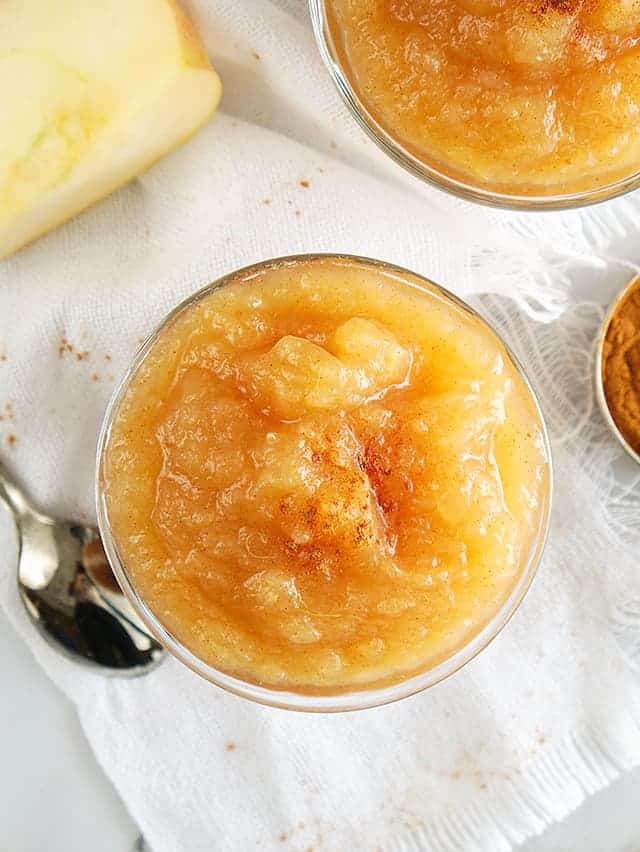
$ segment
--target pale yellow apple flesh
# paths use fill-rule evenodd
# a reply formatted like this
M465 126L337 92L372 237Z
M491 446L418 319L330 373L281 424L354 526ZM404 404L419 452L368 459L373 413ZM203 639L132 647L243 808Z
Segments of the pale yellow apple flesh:
M198 37L182 10L170 0L1 0L0 11L0 258L5 257L127 182L194 133L212 114L220 100L221 86Z

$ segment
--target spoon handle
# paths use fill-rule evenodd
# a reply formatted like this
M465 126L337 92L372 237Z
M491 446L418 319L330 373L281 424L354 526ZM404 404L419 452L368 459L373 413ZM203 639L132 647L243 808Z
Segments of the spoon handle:
M4 504L14 517L17 523L25 515L34 511L21 490L10 475L3 463L0 459L0 503Z

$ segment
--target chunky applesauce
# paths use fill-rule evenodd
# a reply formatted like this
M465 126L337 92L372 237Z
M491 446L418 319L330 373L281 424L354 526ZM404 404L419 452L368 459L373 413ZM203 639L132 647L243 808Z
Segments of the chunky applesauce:
M138 593L165 628L202 661L244 680L275 688L320 693L394 682L434 665L461 647L493 617L520 576L545 518L548 493L548 464L539 415L528 389L499 341L483 322L439 292L397 272L352 259L325 257L276 262L240 274L183 308L160 332L116 405L102 463L103 492L111 528L124 567Z
M595 189L640 171L640 4L634 0L325 0L331 31L345 71L360 99L377 121L419 160L454 178L498 193L547 195Z

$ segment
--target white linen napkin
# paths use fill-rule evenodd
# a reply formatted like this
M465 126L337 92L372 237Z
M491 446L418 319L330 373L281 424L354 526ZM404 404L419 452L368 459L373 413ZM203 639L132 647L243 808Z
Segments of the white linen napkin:
M170 659L153 673L134 681L107 679L73 665L42 642L23 613L16 591L11 523L0 514L0 602L49 675L75 703L89 742L155 852L407 850L507 850L552 823L623 771L640 763L640 586L636 563L640 535L640 479L622 460L594 405L592 346L606 296L624 281L640 252L632 237L640 217L640 198L618 200L592 212L538 216L497 213L456 201L409 178L377 151L345 112L317 55L303 0L194 0L190 5L226 86L221 111L190 143L97 207L0 265L0 455L44 510L93 521L93 458L99 424L109 395L143 337L184 296L223 273L265 257L304 251L343 251L379 257L410 267L465 296L476 294L481 308L504 330L540 393L554 443L556 493L551 538L538 578L518 613L491 646L457 675L426 693L385 708L345 715L311 716L265 708L226 694ZM601 285L602 300L584 295Z

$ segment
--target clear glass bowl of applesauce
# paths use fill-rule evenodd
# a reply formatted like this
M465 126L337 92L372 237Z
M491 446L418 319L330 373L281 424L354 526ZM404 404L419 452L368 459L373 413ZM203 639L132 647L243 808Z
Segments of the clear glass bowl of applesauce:
M265 261L222 278L182 302L145 341L108 405L99 439L96 486L98 522L108 559L123 590L150 631L178 659L212 683L241 696L277 707L320 712L360 709L398 700L439 682L473 658L503 628L523 598L539 564L548 529L552 483L549 441L540 407L519 362L487 322L450 292L409 271L383 262L344 255L303 255Z
M604 201L636 188L640 183L640 55L637 46L640 15L619 0L596 0L588 5L575 0L444 0L435 4L427 0L310 0L311 17L320 52L333 80L353 116L378 146L412 174L455 195L492 206L535 210L572 208Z

